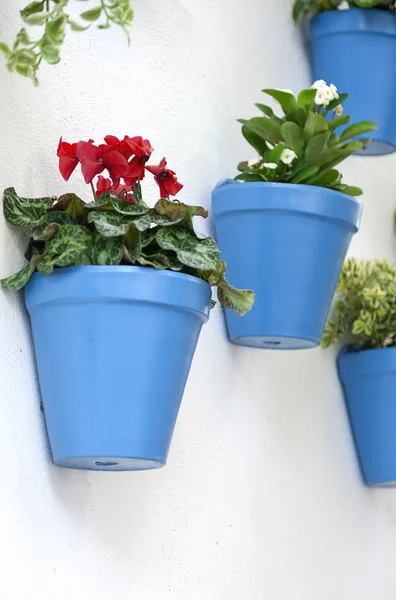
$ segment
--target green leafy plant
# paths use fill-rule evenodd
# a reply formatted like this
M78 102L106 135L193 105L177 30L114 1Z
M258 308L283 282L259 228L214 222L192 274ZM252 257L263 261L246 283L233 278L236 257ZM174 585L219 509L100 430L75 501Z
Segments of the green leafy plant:
M293 8L293 17L295 22L299 23L307 16L313 16L321 12L331 10L346 10L352 8L378 8L382 9L395 10L395 2L388 0L295 0Z
M210 237L194 232L193 217L207 218L208 213L202 206L190 206L168 198L178 193L183 186L178 181L174 172L167 168L166 158L157 166L145 165L153 150L148 140L137 137L120 140L114 136L107 136L105 144L95 146L92 141L73 144L60 141L58 152L61 173L67 180L80 163L85 181L92 185L93 201L87 202L72 193L58 197L21 198L12 187L4 191L4 215L10 225L26 230L31 237L25 254L28 264L17 273L1 281L5 289L18 290L25 286L35 270L48 276L57 268L81 265L133 265L162 270L169 270L195 276L218 288L218 299L223 306L235 310L238 315L245 315L254 305L254 293L250 290L237 290L225 280L226 263L221 258L216 242ZM152 209L143 201L141 182L147 172L152 173L160 189L161 197ZM109 173L109 180L100 175L106 168ZM92 180L98 176L96 191Z
M360 122L348 126L338 135L337 128L350 124L350 116L343 114L342 104L347 98L348 94L339 94L335 86L318 79L311 88L302 90L296 98L291 90L269 89L262 90L277 101L283 110L284 116L278 117L269 106L264 104L256 104L263 114L248 120L241 119L243 136L260 156L240 163L237 167L241 172L235 179L243 181L278 182L326 187L353 196L361 195L362 190L356 187L347 185L342 182L342 176L335 167L351 155L362 150L369 140L365 139L353 139L376 129L376 125L369 121Z
M50 64L57 64L60 60L60 52L68 28L76 32L86 31L92 23L98 22L98 29L107 29L113 24L119 25L124 31L129 41L129 33L128 29L133 19L133 13L129 0L100 0L97 6L84 11L80 14L81 22L76 21L71 18L67 11L70 0L42 0L29 3L20 13L25 26L40 26L42 35L39 39L33 39L24 25L18 33L12 47L1 41L0 46L0 51L5 55L7 68L31 79L38 86L37 72L43 59ZM81 2L87 0L77 0Z
M367 261L351 258L346 260L338 285L336 297L332 313L326 325L322 340L322 346L326 348L335 343L344 336L349 336L362 350L396 346L396 268L385 259L377 259L373 261Z

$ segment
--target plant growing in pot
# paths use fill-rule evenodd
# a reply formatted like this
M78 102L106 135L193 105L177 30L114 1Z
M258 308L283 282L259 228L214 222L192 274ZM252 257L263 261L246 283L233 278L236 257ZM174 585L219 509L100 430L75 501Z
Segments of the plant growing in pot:
M342 339L351 342L340 351L338 358L338 366L339 376L343 386L350 419L363 476L367 485L390 487L396 485L396 404L395 400L396 380L396 268L386 260L365 261L352 258L346 261L339 281L334 309L325 329L322 345L326 348Z
M396 51L396 3L388 0L296 0L294 4L293 17L298 24L307 16L313 16L310 23L313 57L313 71L316 78L320 77L335 82L339 89L350 89L350 97L346 105L347 110L358 120L368 118L377 123L378 131L374 134L370 143L365 147L364 154L373 155L381 155L394 152L396 147L396 118L394 108L396 97L396 75L392 66Z
M21 271L1 281L4 288L18 290L25 286L25 300L31 321L41 393L53 460L57 465L74 468L104 470L139 470L157 468L165 464L176 418L201 327L207 321L211 304L211 286L217 286L219 303L242 315L251 309L254 299L253 291L234 289L225 279L225 267L215 241L194 231L193 218L209 216L204 208L171 200L183 187L164 159L157 165L148 165L153 150L149 141L138 137L105 137L105 144L95 145L91 140L71 144L60 141L58 151L60 171L67 181L79 163L86 183L91 185L94 197L90 203L72 194L32 199L20 198L12 187L4 192L4 214L9 224L29 231L30 239L26 255L28 263ZM152 209L143 201L141 183L147 173L154 175L160 191L160 199Z
M129 43L129 31L133 18L133 11L130 5L130 0L100 0L97 5L81 12L77 21L71 17L68 8L70 0L40 0L31 2L20 11L23 26L19 31L12 46L0 41L0 51L6 56L6 65L9 71L17 73L32 80L34 84L38 85L37 72L43 61L52 64L60 63L60 53L67 31L81 32L86 30L95 22L99 29L107 29L113 24L120 26L125 33ZM41 37L35 40L32 32L25 27L42 27Z
M241 345L271 349L297 349L310 348L319 344L339 275L352 236L358 229L362 209L361 202L354 197L362 193L360 189L343 183L341 174L334 168L342 161L363 148L367 140L354 141L355 137L376 129L372 122L363 122L350 125L339 136L336 129L349 123L350 117L342 114L342 102L348 97L337 92L335 87L318 80L312 88L303 90L296 98L290 90L268 89L264 91L281 104L285 115L278 117L268 105L256 104L265 115L242 121L242 134L260 156L239 165L240 174L233 180L227 180L216 187L213 193L213 208L218 241L233 280L239 285L251 287L257 292L254 310L237 321L229 310L225 312L231 341Z

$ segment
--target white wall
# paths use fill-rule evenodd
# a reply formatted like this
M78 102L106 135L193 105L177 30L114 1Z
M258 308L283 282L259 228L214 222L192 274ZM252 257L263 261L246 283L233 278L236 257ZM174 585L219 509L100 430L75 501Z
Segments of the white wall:
M167 468L157 472L113 474L62 470L49 463L37 388L29 329L20 297L3 291L0 295L0 440L2 481L0 499L1 598L5 600L241 600L372 600L394 600L396 592L396 492L365 489L360 479L334 363L335 352L319 350L280 353L239 348L227 344L220 308L215 310L203 331L182 406ZM0 67L0 189L14 184L24 194L56 194L69 189L83 190L77 175L67 186L58 175L55 152L59 135L71 141L91 136L98 140L107 133L148 136L159 160L165 153L186 188L181 198L209 206L211 189L219 179L234 175L237 161L251 157L235 119L250 116L264 86L300 88L311 81L299 37L289 18L292 0L134 0L136 19L131 49L117 30L69 35L62 65L42 68L40 89ZM396 202L393 183L396 155L383 158L353 158L344 168L349 181L366 189L363 227L351 250L361 256L396 256L392 217ZM22 264L23 239L1 222L0 276L9 274ZM0 12L0 38L11 40L19 22L14 0L3 0Z

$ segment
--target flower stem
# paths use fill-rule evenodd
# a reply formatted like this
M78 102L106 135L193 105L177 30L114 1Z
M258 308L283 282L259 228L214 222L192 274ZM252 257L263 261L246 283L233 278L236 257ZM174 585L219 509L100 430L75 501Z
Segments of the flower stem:
M95 203L97 199L97 198L94 186L92 180L91 183L90 183L94 199Z

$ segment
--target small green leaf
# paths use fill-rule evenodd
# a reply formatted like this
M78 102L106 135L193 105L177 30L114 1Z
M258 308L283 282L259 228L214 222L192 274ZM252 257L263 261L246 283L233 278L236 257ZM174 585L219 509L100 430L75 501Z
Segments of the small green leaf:
M343 193L352 196L358 196L363 194L363 190L357 187L353 186L347 186L343 191Z
M305 111L313 111L315 103L315 97L318 90L311 88L303 90L299 93L297 103L299 108L303 109Z
M251 310L255 301L255 293L251 290L243 290L237 289L232 286L224 279L223 281L218 284L218 297L219 301L223 307L236 311L237 316L243 316Z
M339 127L348 124L350 120L350 116L346 115L340 115L336 117L335 117L329 121L329 128L333 131Z
M256 151L260 156L264 155L268 149L266 145L264 140L261 135L258 135L245 126L242 126L242 133L244 137L247 141Z
M302 183L314 175L319 172L319 167L314 165L313 165L305 167L306 168L302 169L291 179L291 183L298 184L298 183Z
M93 22L100 18L102 10L102 7L98 7L83 12L80 15L81 18L87 21Z
M69 18L68 19L68 23L71 29L76 32L81 32L87 30L90 26L91 25L84 26L73 20Z
M309 141L305 150L305 159L314 165L320 164L323 160L323 156L327 148L327 143L329 139L331 131L326 131L315 136Z
M292 150L300 157L304 154L305 144L304 138L303 131L298 125L293 122L287 122L281 125L281 133L286 147Z
M295 111L298 109L298 105L296 99L293 94L286 91L273 89L264 89L263 92L272 97L281 105L283 110L286 115Z
M377 126L373 123L369 121L365 121L357 123L351 125L345 129L341 136L341 140L345 141L345 140L353 138L375 130L377 129Z
M276 122L268 118L264 117L255 117L249 120L239 120L240 123L254 133L260 136L264 140L271 142L276 142L282 139L281 133L281 129L280 125Z
M23 21L27 24L32 25L44 25L49 16L49 12L40 12L38 13L33 13L29 15L27 15L23 17Z
M0 52L1 52L6 56L8 56L10 52L10 49L8 45L4 43L0 42Z
M282 119L276 116L272 108L267 105L261 104L262 103L257 103L254 105L266 115L272 119L280 124L282 123Z

